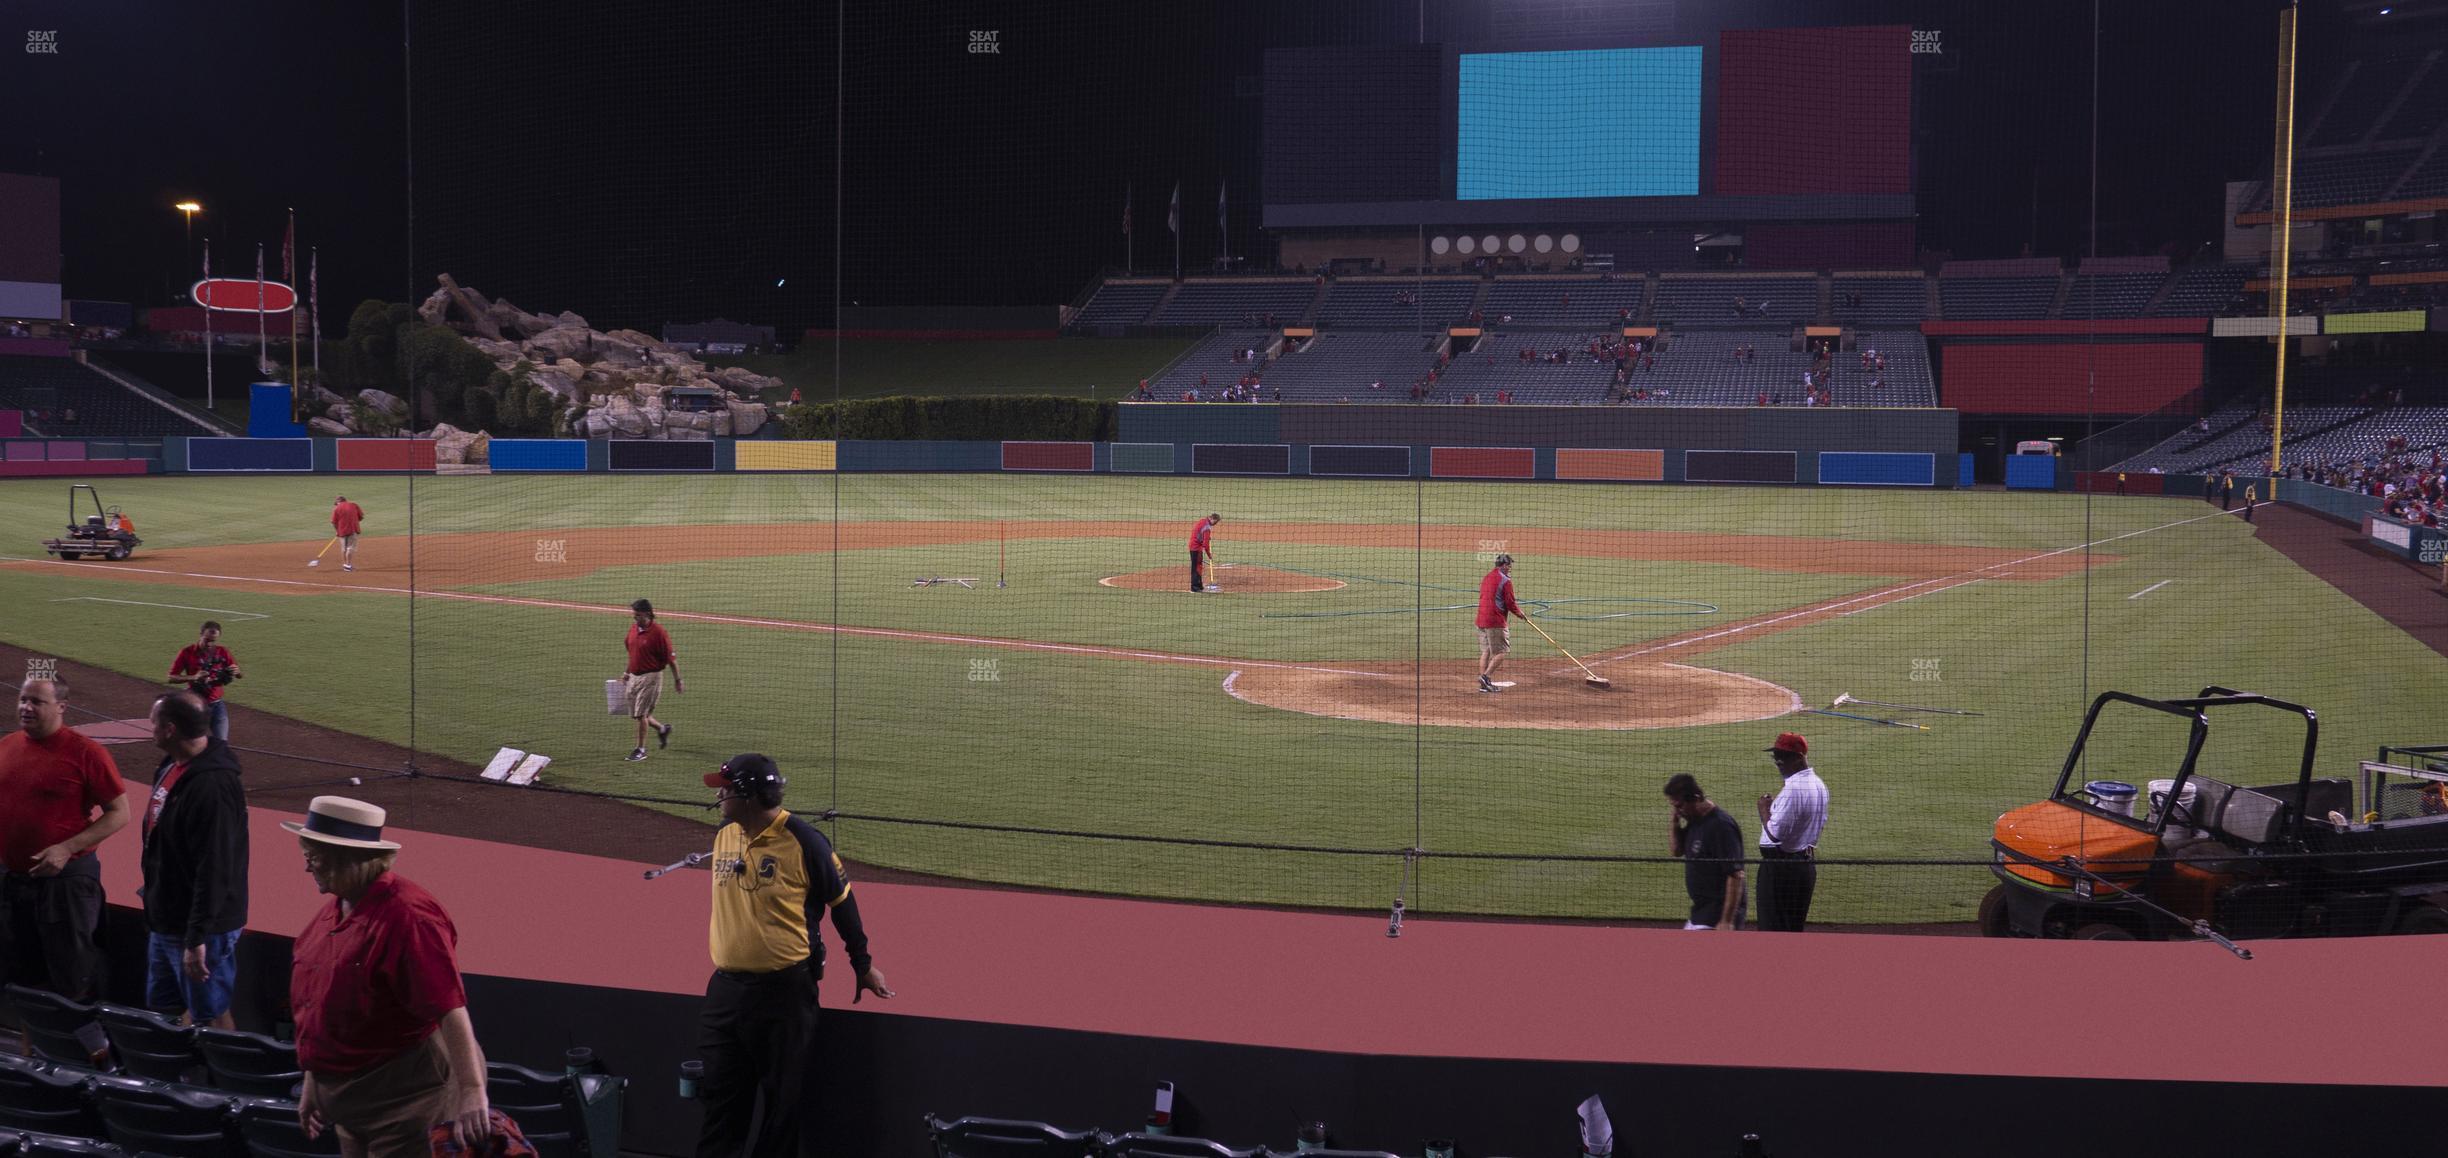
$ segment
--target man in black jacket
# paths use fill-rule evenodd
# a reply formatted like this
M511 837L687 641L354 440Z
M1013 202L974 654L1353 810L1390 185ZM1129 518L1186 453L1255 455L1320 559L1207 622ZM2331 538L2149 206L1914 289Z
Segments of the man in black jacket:
M155 744L164 754L141 822L143 901L149 931L145 1002L158 1012L179 1014L181 1023L234 1028L230 1008L235 979L235 950L247 919L248 820L238 758L225 742L211 735L211 712L199 696L180 691L155 702L151 715Z

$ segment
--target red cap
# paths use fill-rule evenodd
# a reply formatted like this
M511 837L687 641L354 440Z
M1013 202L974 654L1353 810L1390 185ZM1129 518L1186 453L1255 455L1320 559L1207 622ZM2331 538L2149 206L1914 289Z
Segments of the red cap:
M1779 734L1772 746L1765 751L1774 752L1785 752L1800 756L1807 756L1808 746L1806 740L1799 734L1787 732Z

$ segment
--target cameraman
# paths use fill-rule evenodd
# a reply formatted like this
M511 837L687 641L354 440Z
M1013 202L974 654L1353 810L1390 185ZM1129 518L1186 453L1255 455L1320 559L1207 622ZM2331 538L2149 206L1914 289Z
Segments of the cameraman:
M165 683L190 691L205 700L210 714L210 730L213 737L227 743L229 734L228 714L223 700L225 685L243 676L232 654L218 643L222 627L216 620L202 623L198 641L181 649L175 658Z

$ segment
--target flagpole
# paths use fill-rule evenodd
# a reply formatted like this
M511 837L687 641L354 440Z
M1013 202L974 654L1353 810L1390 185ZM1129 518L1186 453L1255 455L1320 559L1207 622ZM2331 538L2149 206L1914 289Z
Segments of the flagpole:
M1126 205L1124 217L1126 244L1126 274L1135 273L1135 235L1132 219L1132 205L1134 188L1126 183Z
M1223 271L1229 273L1231 269L1230 262L1229 229L1228 215L1226 207L1225 184L1220 181L1218 209L1222 252L1220 256Z
M214 406L213 343L211 324L212 308L204 303L204 351L206 359L207 411L211 412ZM204 244L203 255L202 276L206 284L206 298L210 297L209 283L211 279L208 237Z
M293 407L293 420L302 405L298 382L299 364L296 347L298 339L298 312L293 305L291 312L290 383L292 387ZM289 213L288 232L284 244L284 277L291 285L294 299L294 279L293 260L295 219L293 207Z
M262 366L268 359L268 339L264 317L265 296L264 291L265 265L264 246L259 242L258 247L257 292L257 309L259 336L259 355L257 371L259 377L262 373Z
M319 282L319 247L310 248L310 301L311 339L313 350L313 365L319 386L322 382L320 370Z

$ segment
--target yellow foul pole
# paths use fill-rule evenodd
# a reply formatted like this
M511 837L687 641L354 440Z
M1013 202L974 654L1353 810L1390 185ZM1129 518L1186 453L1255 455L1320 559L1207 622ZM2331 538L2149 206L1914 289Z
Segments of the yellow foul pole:
M2295 66L2298 10L2292 5L2280 12L2272 196L2274 218L2271 311L2275 325L2276 362L2269 472L2274 477L2283 470L2284 391L2289 340L2288 320L2292 219L2293 124L2295 100Z

